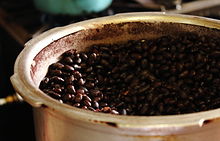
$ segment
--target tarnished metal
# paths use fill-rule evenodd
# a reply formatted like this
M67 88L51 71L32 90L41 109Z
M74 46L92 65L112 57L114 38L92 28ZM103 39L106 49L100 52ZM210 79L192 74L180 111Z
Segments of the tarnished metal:
M148 117L140 116L124 116L99 113L80 109L61 103L46 95L38 89L39 83L45 75L48 67L51 63L55 62L62 53L70 49L74 48L80 51L85 49L92 44L122 42L133 39L154 38L168 34L174 36L182 32L193 32L199 34L203 34L211 36L220 36L220 21L195 16L177 15L169 15L161 13L127 13L101 18L94 19L77 23L63 27L52 29L36 37L25 44L25 48L17 58L14 70L14 74L11 78L12 83L17 93L21 95L25 101L31 104L34 108L34 113L37 141L89 141L87 140L102 141L153 141L216 141L220 141L220 109L196 113L170 116L152 116Z

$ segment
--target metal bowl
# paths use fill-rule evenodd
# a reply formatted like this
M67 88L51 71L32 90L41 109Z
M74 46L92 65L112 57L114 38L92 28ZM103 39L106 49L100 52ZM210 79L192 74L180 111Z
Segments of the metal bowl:
M157 38L164 35L168 35L175 36L180 33L185 32L193 32L201 35L216 36L220 38L220 21L194 16L165 14L161 13L128 13L89 20L50 30L27 42L24 49L17 58L14 70L14 74L11 78L12 83L17 93L21 95L27 102L33 106L37 141L61 141L65 140L72 141L86 141L90 140L101 141L103 140L108 141L172 141L220 141L220 109L188 114L167 116L126 116L97 113L73 107L59 102L43 93L38 87L40 82L45 75L49 65L57 61L59 56L64 52L70 49L84 50L91 45L102 43L108 44L128 41L132 39L136 40L144 38Z

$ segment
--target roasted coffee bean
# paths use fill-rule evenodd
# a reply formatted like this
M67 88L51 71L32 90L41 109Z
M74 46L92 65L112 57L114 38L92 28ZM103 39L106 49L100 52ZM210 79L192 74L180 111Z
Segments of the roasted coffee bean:
M55 63L49 66L51 67L48 68L53 69L60 69L64 68L64 65L63 64L58 62L59 63Z
M73 106L76 107L80 107L82 105L79 103L74 103Z
M88 107L91 107L92 104L91 103L89 100L85 100L84 102L83 100L84 105Z
M103 59L100 61L101 65L102 65L106 67L110 66L109 65L109 62L106 60Z
M142 108L140 110L140 114L142 115L146 114L149 109L149 105L148 104L144 104Z
M92 89L89 91L91 95L95 97L100 96L101 92L98 90Z
M96 60L97 58L97 54L95 52L91 54L90 55L88 59L88 63L89 65L93 64Z
M134 75L132 74L129 75L124 77L127 77L123 80L125 80L125 82L129 83L134 77Z
M83 91L85 92L83 93L88 93L88 89L82 86L80 86L78 90Z
M102 98L100 97L94 97L94 101L98 101L97 102L102 100Z
M179 33L175 36L165 36L150 40L145 39L134 41L129 41L125 43L105 45L96 45L92 46L82 53L75 50L70 50L61 55L60 61L49 66L48 74L41 82L39 87L42 91L50 96L67 104L84 109L99 112L124 115L139 115L146 116L163 115L182 114L214 109L220 107L219 90L220 92L220 51L220 43L217 38L211 38L205 35L197 35L193 33Z
M94 83L90 82L86 82L85 85L87 88L92 88L96 85Z
M120 113L122 115L127 115L127 113L126 109L122 109Z
M48 77L44 77L40 84L39 88L42 90L48 87L50 79Z
M140 54L136 53L132 53L131 56L133 58L136 60L140 60L142 57Z
M66 89L67 93L76 93L75 87L72 85L67 85Z
M50 75L61 76L62 75L62 71L60 70L50 70Z
M115 110L111 110L111 112L109 113L117 115L119 114L119 112Z
M80 66L76 64L72 66L74 67L73 68L77 70L81 69L81 66Z
M54 77L50 78L51 83L52 82L59 83L63 83L64 81L64 79L60 77L56 76L52 76Z
M96 109L99 108L99 103L97 101L93 101L92 103L92 107Z
M65 63L70 64L74 63L73 62L72 58L70 57L64 57L62 61Z
M65 56L63 57L67 56L71 56L76 54L76 50L74 49L70 50L69 50L63 53L62 56Z
M69 72L73 72L75 70L72 66L68 65L65 65L63 69Z
M88 108L88 106L82 106L81 108L85 110L89 109Z
M148 63L147 59L143 59L141 62L141 65L142 69L146 69L148 64Z
M54 87L53 90L54 92L58 93L62 93L62 90L59 86L58 88Z
M82 75L79 71L74 71L73 73L75 78L78 79L79 79L83 76Z
M80 65L82 69L86 69L87 67L86 63L81 63Z
M111 108L109 107L104 107L101 109L104 113L108 113L111 112Z
M95 112L96 110L94 108L90 107L88 107L88 109Z
M102 107L104 107L108 106L108 103L105 102L101 102L100 105Z
M84 96L80 93L78 93L75 97L75 102L78 103L82 101L83 97Z
M47 94L56 99L60 99L61 98L61 94L51 91L48 91Z
M82 86L83 85L85 84L85 79L84 81L81 77L78 81L78 84Z
M88 73L93 71L93 67L90 67L86 69L85 72Z
M72 95L70 94L66 94L62 96L62 100L65 102L72 100Z
M80 64L82 62L81 58L77 57L75 59L74 57L74 62L78 64Z
M90 97L86 95L83 95L83 99L88 101L91 102L92 101Z
M88 57L86 53L81 53L80 56L84 62L85 61L89 58Z
M71 76L66 77L65 82L67 84L73 84L73 82L75 79L73 75L69 75Z

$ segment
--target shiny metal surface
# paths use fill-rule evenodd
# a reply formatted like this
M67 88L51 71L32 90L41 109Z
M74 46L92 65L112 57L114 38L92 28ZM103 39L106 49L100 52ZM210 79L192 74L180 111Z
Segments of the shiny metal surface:
M153 38L168 34L174 34L178 32L192 31L201 34L207 34L211 36L220 36L220 21L216 20L193 16L165 14L161 13L127 13L101 18L94 19L77 23L63 27L52 29L36 37L25 44L25 48L18 57L15 64L14 73L11 80L15 89L23 98L26 101L34 107L34 112L36 131L36 136L38 141L61 141L65 140L72 141L86 141L90 140L99 141L103 140L108 141L114 140L137 141L205 141L209 140L216 141L220 140L220 109L212 110L204 112L180 115L144 117L136 116L125 116L97 113L76 108L59 102L51 98L38 89L38 85L46 73L49 65L57 60L58 56L67 50L74 48L78 50L84 50L89 46L93 44L122 42L132 39L140 39L144 37ZM211 31L204 29L204 27L213 28Z

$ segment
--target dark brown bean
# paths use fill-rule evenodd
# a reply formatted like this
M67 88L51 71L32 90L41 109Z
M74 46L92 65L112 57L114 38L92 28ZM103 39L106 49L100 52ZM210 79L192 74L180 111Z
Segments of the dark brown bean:
M81 69L81 66L80 66L76 64L72 66L74 67L73 68L77 70Z
M86 69L86 70L84 71L88 73L93 71L93 67L90 67Z
M62 75L62 71L60 70L50 70L50 74L53 75L58 76Z
M72 100L72 94L66 94L62 96L62 100L65 102Z
M67 89L66 87L67 93L76 93L75 87L72 85L67 85Z
M65 82L67 84L73 84L73 82L75 79L73 75L69 75L71 76L66 77Z
M72 105L75 107L80 107L82 105L80 103L76 103Z
M142 57L140 54L136 53L132 53L131 56L136 60L140 60Z
M81 58L77 57L78 58L74 58L74 62L78 64L80 64L82 62Z
M86 82L85 85L87 88L92 88L96 85L94 83L90 82Z
M141 116L142 115L146 114L149 108L149 105L148 104L144 104L140 111Z
M103 107L101 110L106 113L109 113L111 110L111 108L109 107Z
M99 108L99 103L97 101L93 101L92 103L92 107L96 109Z
M95 97L100 96L101 92L101 91L93 89L91 91L90 89L90 94L94 96Z
M102 65L108 67L110 65L108 61L103 59L99 62L102 64Z
M82 75L79 71L74 71L74 73L73 73L75 78L78 79L79 79L83 76Z
M83 61L86 61L88 58L87 54L85 53L81 53L80 55Z
M72 66L68 65L65 65L63 69L67 71L71 72L75 70Z
M119 112L115 110L111 110L111 112L109 113L117 115L119 114Z
M92 104L91 103L89 100L85 100L84 102L83 100L84 105L88 107L91 107Z
M108 103L102 102L99 104L101 107L104 107L108 106Z
M67 56L71 56L75 54L76 54L76 50L74 49L66 51L63 55L64 57Z
M44 77L40 84L39 88L41 89L41 90L46 88L49 84L50 79L48 77Z
M58 93L62 93L62 90L59 86L58 88L54 87L53 90L54 92Z
M85 110L89 109L88 108L87 106L82 106L81 108Z
M64 81L64 79L60 77L56 76L52 76L54 77L50 78L51 83L52 82L59 83L63 83Z
M47 94L56 99L60 99L61 98L61 94L51 91L46 92L49 93Z
M83 100L83 95L79 93L75 96L75 102L77 103L81 102L82 98Z
M85 84L85 79L84 81L81 77L78 81L78 83L81 87L82 86Z
M92 107L88 107L89 110L96 112L96 111L97 110Z
M63 58L63 62L68 64L72 64L73 62L72 58L67 56L68 57Z
M120 115L127 115L127 113L126 109L122 109L120 113L122 114Z
M83 95L83 99L88 101L91 102L92 101L90 97L86 95Z
M51 69L60 69L64 68L64 65L63 64L58 62L59 63L55 63L51 65L50 66Z

